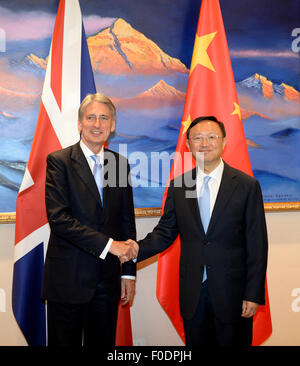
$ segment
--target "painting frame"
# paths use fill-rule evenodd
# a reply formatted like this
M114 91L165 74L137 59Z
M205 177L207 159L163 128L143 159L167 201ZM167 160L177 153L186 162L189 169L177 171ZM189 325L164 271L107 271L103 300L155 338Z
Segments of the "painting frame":
M285 19L269 16L267 1L260 2L259 19L255 18L259 24L268 24L268 27L253 27L253 18L249 13L249 9L245 6L236 8L237 12L231 17L234 0L221 7L227 34L234 75L236 83L244 103L242 107L243 121L245 121L249 130L246 135L251 139L256 125L261 123L263 118L265 123L272 121L282 121L268 114L265 109L256 109L256 105L252 105L249 101L255 102L257 88L259 85L259 97L259 107L264 103L268 104L272 94L277 98L278 89L286 96L288 92L300 102L299 83L295 81L292 65L299 65L293 61L299 59L298 41L300 37L293 36L287 37L292 25L297 26L297 19L293 10L297 5L296 0L289 0L290 17ZM168 17L169 8L156 1L153 6L145 0L145 8L154 6L157 14L156 24L163 24L167 31L163 32L159 27L153 27L153 21L147 22L140 14L138 8L120 0L113 10L106 8L105 4L96 8L88 2L82 1L83 13L85 17L84 21L89 39L102 34L106 40L106 29L113 29L116 35L118 26L131 30L135 36L139 36L147 45L154 42L160 52L165 52L168 58L181 65L177 71L180 75L188 75L188 67L190 63L195 34L196 25L198 21L198 13L192 10L194 6L184 5L180 1L176 1L174 17ZM9 30L12 23L19 20L15 17L14 6L7 6L6 2L0 0L0 5L5 10L6 18L2 18L1 28L7 26L7 36L5 40L8 46L13 41L14 47L24 40L28 42L30 55L22 55L20 66L28 68L35 75L42 75L46 55L50 44L51 32L54 22L54 16L56 9L56 3L41 8L47 30L46 35L41 33L39 27L34 28L32 24L39 25L40 17L32 18L33 23L21 34ZM119 88L120 79L117 83L115 74L108 80L95 70L94 72L97 77L97 82L101 82L106 93L116 97L115 102L119 103L119 110L123 109L127 112L131 105L139 101L139 109L151 102L156 107L157 101L150 100L149 95L162 82L150 81L149 74L144 85L139 78L137 85L131 85L132 89L130 94L126 88L126 96L113 93L115 82L119 93ZM185 77L177 79L171 73L166 79L166 92L176 92L176 100L171 101L164 99L168 108L176 108L172 105L183 105ZM264 207L266 212L300 211L299 195L285 197L290 202L278 202L276 196L268 197L272 202L265 202ZM154 202L142 202L149 207L144 208L137 205L135 212L136 217L159 217L162 211L162 207L150 207L162 205L159 198ZM267 132L271 135L273 140L279 142L286 137L292 137L292 125L288 125L284 130L270 130L266 127ZM16 219L16 212L4 212L0 210L0 223L14 223ZM254 139L250 140L254 162L260 161L253 152L260 151L260 141ZM17 0L19 11L27 12L33 10L30 2ZM39 80L30 93L30 98L39 105ZM15 116L12 111L3 107L0 114L9 121L14 121ZM284 174L284 177L289 179L281 191L287 193L295 176ZM121 141L138 136L128 136L127 130L120 130L118 138ZM24 95L29 91L21 82L16 91ZM277 14L281 14L285 6L277 4L276 9ZM139 135L153 136L152 130L148 131L143 130ZM172 113L169 117L174 134L175 126ZM3 211L12 211L16 209L12 206L8 207L3 206ZM259 172L263 170L261 166L256 167L252 164L253 168ZM291 169L295 172L295 162L291 160ZM184 43L180 36L183 32L186 36ZM13 51L6 46L6 55ZM127 126L129 117L124 119L124 126ZM280 171L271 171L275 174L280 175ZM3 85L9 89L10 83ZM125 76L121 81L128 82ZM271 84L273 93L269 94ZM170 39L179 40L171 43ZM33 32L37 42L32 38ZM15 79L11 79L13 83L15 88ZM256 117L257 124L252 123ZM266 138L263 134L259 139ZM164 77L160 75L157 81ZM140 63L136 63L136 70ZM153 149L149 144L149 151ZM281 161L277 166L283 165ZM123 76L128 74L124 71ZM285 174L287 168L284 166ZM181 16L186 13L186 17ZM241 43L241 33L243 38ZM266 65L268 66L266 75ZM245 99L249 104L245 104ZM251 119L251 124L247 121ZM129 73L130 80L132 75ZM276 39L276 43L272 42ZM297 116L299 122L299 114Z
M296 211L300 211L300 202L268 202L264 204L265 212L277 212ZM151 207L147 208L135 208L135 217L138 218L153 217L157 217L161 216L162 207ZM15 211L10 213L0 213L0 224L11 224L15 223L16 219L16 215Z

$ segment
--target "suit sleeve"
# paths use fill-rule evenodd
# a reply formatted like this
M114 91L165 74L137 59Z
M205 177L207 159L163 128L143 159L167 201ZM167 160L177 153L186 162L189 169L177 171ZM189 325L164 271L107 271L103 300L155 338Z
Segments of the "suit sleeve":
M72 215L71 195L69 191L69 187L65 163L63 159L50 154L47 158L46 185L45 196L47 214L50 227L53 234L65 241L80 248L88 253L99 257L106 245L109 239L109 237L82 223Z
M131 184L130 168L128 163L126 160L127 168L127 183L123 190L122 201L122 208L120 220L122 236L122 240L132 239L136 241L136 232L135 217L133 200L132 183ZM122 275L127 275L136 276L136 262L130 261L122 264Z
M250 301L260 304L264 304L265 298L265 282L267 265L268 247L267 231L265 217L263 201L261 189L259 184L256 180L249 194L246 211L246 230L247 262L247 275L244 299Z
M152 232L147 235L144 239L138 242L139 246L139 251L137 260L138 262L146 259L166 250L168 247L172 245L176 238L178 234L178 230L174 198L174 188L171 182L168 192L164 208L164 212L157 225Z

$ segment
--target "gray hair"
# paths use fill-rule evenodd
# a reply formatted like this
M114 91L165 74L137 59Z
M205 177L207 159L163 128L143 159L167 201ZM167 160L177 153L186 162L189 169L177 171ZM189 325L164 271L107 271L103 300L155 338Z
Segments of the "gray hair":
M88 94L83 100L80 105L78 112L78 117L79 121L83 121L84 114L88 105L95 101L104 104L109 108L111 115L112 120L116 120L116 109L114 105L111 100L107 97L100 93L96 93L94 94Z

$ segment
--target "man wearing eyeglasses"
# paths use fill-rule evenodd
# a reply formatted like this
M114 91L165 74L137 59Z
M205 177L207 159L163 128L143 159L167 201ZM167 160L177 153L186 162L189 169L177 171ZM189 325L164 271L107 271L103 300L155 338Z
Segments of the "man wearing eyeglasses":
M250 346L252 341L252 320L259 304L264 304L265 282L268 244L263 202L260 186L257 180L228 165L221 157L226 141L226 134L224 124L211 115L194 119L188 128L186 145L198 163L196 168L175 179L170 183L162 217L152 232L139 242L139 250L137 261L141 261L167 249L180 233L181 247L179 278L179 302L184 325L186 346Z
M90 347L115 346L115 341L118 307L120 296L123 305L132 301L135 287L136 264L130 261L120 266L119 256L128 260L136 256L136 252L132 246L123 241L136 235L132 188L130 182L129 164L125 158L110 150L104 148L104 144L115 129L116 121L116 110L111 100L100 93L88 95L80 105L78 116L78 128L81 138L79 142L74 145L50 154L47 158L46 193L46 208L51 231L44 269L42 297L47 300L48 338L48 346L85 346Z

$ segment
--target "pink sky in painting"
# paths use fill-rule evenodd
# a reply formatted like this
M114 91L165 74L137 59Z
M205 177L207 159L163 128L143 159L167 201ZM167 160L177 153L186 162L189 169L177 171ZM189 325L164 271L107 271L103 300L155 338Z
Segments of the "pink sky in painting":
M0 23L1 27L5 32L7 41L13 41L36 40L52 37L55 19L55 15L41 11L23 12L15 12L7 9L0 6ZM94 15L84 17L84 23L86 34L89 35L97 32L102 29L111 25L116 18L104 18Z

